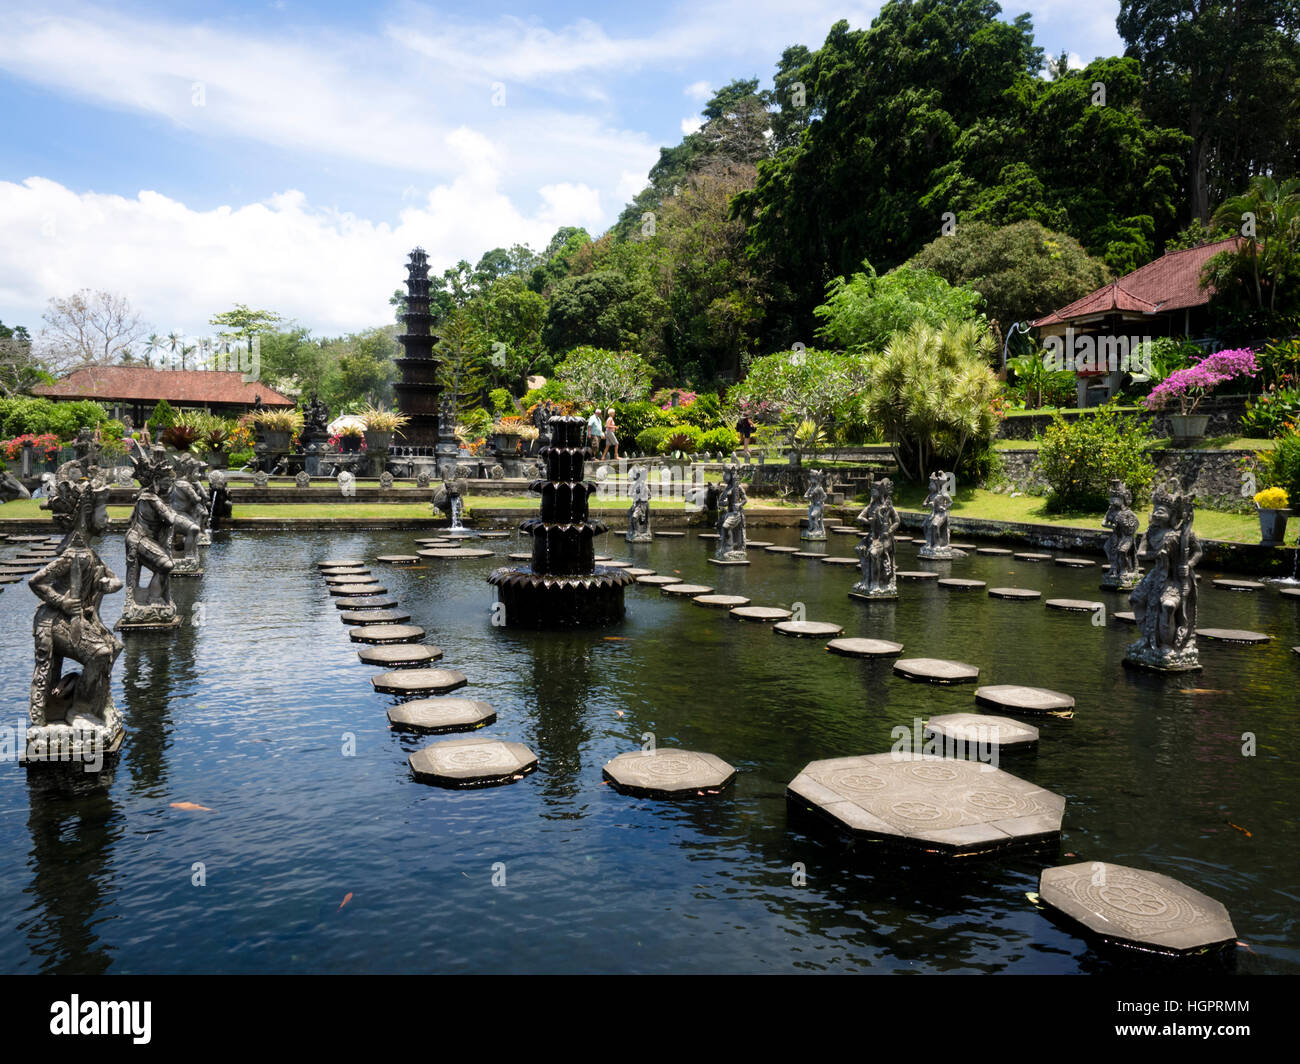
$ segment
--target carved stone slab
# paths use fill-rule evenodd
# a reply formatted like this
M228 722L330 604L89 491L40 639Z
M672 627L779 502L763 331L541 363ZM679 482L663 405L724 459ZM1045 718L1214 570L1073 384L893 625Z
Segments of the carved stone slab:
M411 700L389 709L387 715L391 725L397 729L428 733L439 733L474 730L496 721L496 713L487 702L456 697L440 697Z
M958 751L957 756L972 756L969 752L963 755L960 751L971 751L983 746L1005 749L1030 747L1038 743L1039 729L1005 717L972 713L956 713L932 717L925 725L925 737L936 736L943 740L945 750L952 749Z
M1038 894L1043 903L1110 943L1178 955L1185 955L1232 947L1237 937L1228 912L1221 903L1170 877L1157 873L1109 863L1087 861L1045 869L1041 874Z
M369 646L358 651L358 659L366 664L399 668L415 668L422 667L443 657L443 653L439 647L410 643Z
M436 742L410 755L409 764L417 781L447 787L468 787L498 785L515 782L537 768L537 757L524 744L474 737Z
M656 530L655 534L657 538L684 538L687 533L680 531L660 531Z
M754 540L746 539L746 548L765 549L768 547L773 545L771 541Z
M603 775L618 790L636 795L657 796L686 796L709 795L718 793L734 779L736 773L733 767L713 754L689 751L656 748L649 751L634 751L617 756L603 766Z
M464 674L451 669L412 668L388 672L372 678L371 682L377 692L404 695L429 695L445 693L464 686L469 682Z
M532 552L515 552L507 554L508 560L515 561L530 562L532 558Z
M826 649L831 653L854 657L890 657L899 655L903 649L903 644L885 640L849 637L833 639L828 642Z
M893 666L894 672L911 680L945 684L972 682L978 678L979 672L978 667L964 663L950 660L927 658L912 658L898 660Z
M1116 611L1111 614L1111 619L1116 622L1128 624L1136 624L1136 617L1134 612L1130 611Z
M1036 845L1059 840L1065 798L1005 772L975 761L950 759L912 753L884 753L810 762L787 787L787 800L821 814L848 833L950 856L966 856L1028 844Z
M1017 685L987 685L976 688L974 695L977 705L1028 715L1069 712L1075 707L1075 698L1055 690Z

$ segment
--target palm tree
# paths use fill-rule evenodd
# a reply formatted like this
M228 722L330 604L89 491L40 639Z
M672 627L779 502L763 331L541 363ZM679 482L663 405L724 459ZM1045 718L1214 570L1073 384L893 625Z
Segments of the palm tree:
M146 339L145 343L144 358L147 365L152 369L152 358L154 354L162 345L162 339L155 333L151 333Z
M184 335L178 330L173 330L166 336L166 341L169 351L174 359L179 353L182 358L182 368L184 368L184 347L183 343Z
M1268 309L1271 313L1276 307L1277 292L1289 274L1300 272L1300 179L1289 179L1279 183L1271 175L1258 175L1252 178L1247 192L1227 199L1214 214L1214 225L1241 230L1248 238L1235 253L1226 253L1226 257L1217 256L1206 265L1217 290L1235 274L1240 280L1252 287L1256 306L1264 309L1264 287L1268 288ZM1245 225L1252 218L1254 226Z

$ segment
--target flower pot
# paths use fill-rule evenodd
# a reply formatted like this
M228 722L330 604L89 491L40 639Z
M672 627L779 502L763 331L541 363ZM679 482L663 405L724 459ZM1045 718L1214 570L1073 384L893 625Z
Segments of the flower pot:
M348 454L357 453L361 450L362 436L350 435L348 436L342 436L339 441L341 453Z
M223 470L228 467L228 454L224 451L217 450L208 452L206 457L208 465L210 469Z
M1210 420L1209 415L1169 415L1174 440L1187 441L1198 440L1204 438Z
M268 450L272 452L286 452L290 449L292 433L286 431L262 430L262 438Z
M1288 517L1291 513L1290 509L1258 508L1261 531L1261 545L1268 546L1280 546L1284 540Z
M387 451L390 447L394 433L390 431L367 430L365 435L367 450L372 452L379 451Z

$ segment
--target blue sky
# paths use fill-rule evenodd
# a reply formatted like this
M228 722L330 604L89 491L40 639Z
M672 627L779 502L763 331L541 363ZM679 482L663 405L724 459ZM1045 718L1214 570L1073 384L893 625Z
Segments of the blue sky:
M0 320L37 330L46 300L89 286L123 293L156 329L204 335L208 316L237 302L275 309L326 335L386 322L406 251L419 242L439 269L514 241L541 247L561 224L603 231L640 187L660 145L677 143L712 90L736 77L769 78L782 49L797 42L816 48L837 18L867 26L880 2L717 0L630 6L565 3L266 3L28 3L0 0ZM1114 26L1119 0L1039 0L1004 6L1005 18L1029 10L1040 46L1087 60L1122 50Z

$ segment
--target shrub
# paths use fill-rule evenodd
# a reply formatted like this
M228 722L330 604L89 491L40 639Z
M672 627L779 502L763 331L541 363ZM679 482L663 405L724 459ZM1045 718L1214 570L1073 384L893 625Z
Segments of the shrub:
M1263 470L1267 487L1281 488L1293 502L1300 499L1300 432L1293 429L1278 438L1276 448L1269 452L1263 452L1259 457L1259 462Z
M1144 499L1154 479L1155 468L1144 452L1149 438L1147 428L1134 418L1121 415L1115 407L1107 405L1094 414L1067 421L1058 413L1044 432L1039 454L1041 471L1050 488L1047 504L1049 511L1074 510L1105 510L1108 504L1109 480L1121 479L1133 493L1135 504Z
M651 402L641 401L642 402L614 403L620 438L635 439L646 429L666 424L658 407ZM583 408L584 417L587 409Z
M740 444L740 436L734 429L725 427L712 429L703 433L699 442L700 449L706 452L728 454L736 450Z
M518 413L513 399L507 389L503 388L491 389L489 396L489 400L492 407L492 411L497 417L514 415Z
M725 427L726 423L718 396L714 393L703 393L698 395L694 401L686 407L685 415L687 422L700 428L706 432Z
M563 383L555 378L550 378L542 387L528 391L521 400L521 404L526 411L530 411L545 399L553 403L566 402L569 398L567 390Z
M675 452L688 453L698 453L701 449L701 441L703 434L699 428L693 425L686 424L669 428L663 441L660 446L661 453L668 454Z
M147 422L152 436L160 438L162 430L172 426L176 420L176 412L166 399L160 399Z
M48 399L22 396L0 399L0 436L11 437L27 434L41 434L52 433L63 439L73 439L82 427L95 427L109 418L107 412L101 404L87 400L57 403Z
M1254 400L1248 402L1240 424L1241 434L1255 438L1275 438L1287 431L1290 426L1300 424L1300 389L1269 385L1261 395Z
M662 446L665 440L674 433L674 429L668 426L653 426L635 435L636 449L645 455L662 453Z

